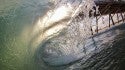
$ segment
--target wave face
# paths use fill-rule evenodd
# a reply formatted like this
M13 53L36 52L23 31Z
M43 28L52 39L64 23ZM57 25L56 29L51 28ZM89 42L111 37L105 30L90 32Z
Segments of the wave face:
M91 9L93 12L93 6L95 6L92 0L4 0L0 0L0 70L85 70L97 70L108 69L106 70L118 69L122 70L122 69L118 67L124 66L124 58L125 46L124 42L125 38L125 24L119 25L121 26L116 27L117 25L112 27L109 29L94 36L89 38L91 34L90 27L92 16L90 19L89 14ZM82 14L83 16L80 15Z
M47 63L49 65L53 65L57 66L62 65L66 65L70 63L74 62L85 57L88 51L85 51L85 46L86 40L91 34L90 27L91 19L93 19L89 17L90 10L92 10L91 14L92 12L93 14L93 6L95 6L93 0L11 0L7 0L3 3L1 0L0 3L0 17L1 21L0 22L0 49L1 47L0 53L1 51L0 58L0 65L4 66L0 66L0 70L6 70L10 69L15 70L42 70L40 69L49 70L53 70L49 67L47 67ZM85 15L81 16L80 15L81 13Z
M85 47L86 39L91 36L91 32L90 27L91 27L92 17L90 19L89 15L91 10L92 12L91 14L95 14L93 12L94 12L93 8L95 5L93 1L91 0L59 0L55 2L54 3L54 7L53 9L48 11L46 15L41 19L38 20L42 22L37 22L36 27L37 28L39 27L40 31L41 29L42 35L36 40L39 40L40 45L38 46L42 47L38 50L40 52L36 55L38 55L39 60L42 60L51 65L63 65L68 64L75 61L80 59L84 57L86 53L84 47ZM85 14L81 16L80 17L80 13ZM34 32L36 32L35 30ZM42 45L41 43L42 41Z

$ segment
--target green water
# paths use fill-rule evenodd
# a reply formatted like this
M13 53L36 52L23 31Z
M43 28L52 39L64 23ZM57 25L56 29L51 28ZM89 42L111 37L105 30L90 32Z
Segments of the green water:
M42 12L46 10L43 10L43 7L40 7L39 4L43 3L47 2L45 1L41 1L41 3L40 2L40 0L33 1L33 0L26 1L24 0L0 0L0 70L36 70L36 66L38 66L32 61L34 60L33 57L31 59L29 48L29 41L30 37L28 37L30 33L30 29L27 29L33 26L33 22L37 16L42 15L41 13L40 15L38 11Z
M80 70L86 69L87 70L93 69L97 70L101 70L98 68L100 67L99 65L101 62L101 60L99 64L97 63L99 62L92 58L87 60L85 64L84 61L80 61L76 62L76 63L72 63L68 65L56 67L57 66L50 66L48 65L38 58L35 56L39 56L37 50L33 50L38 46L31 44L35 41L33 40L31 35L32 33L33 27L37 18L44 15L45 13L50 7L47 6L52 4L47 1L48 0L0 0L0 70L72 70L72 68ZM112 31L106 31L108 32L98 36L94 38L98 41L96 41L97 49L99 49L102 47L107 47L106 43L111 44L113 44L109 41L114 41L114 36L120 33L124 33L124 29L122 31L119 26L116 30ZM104 54L103 56L103 50L101 55L98 54L97 57L95 54L95 58L98 57L102 58L104 56L109 54L105 53ZM89 51L93 45L93 44L86 47L86 50ZM119 47L119 41L118 44L115 44L114 42L114 46ZM105 57L107 58L105 62L108 62L109 57ZM93 43L93 41L88 41L88 43ZM81 65L82 66L78 66L76 65L80 63ZM123 43L122 39L120 43L122 45ZM114 53L116 51L112 49L111 49ZM119 40L116 36L116 41ZM93 63L95 63L95 66L92 66ZM120 37L124 37L124 34ZM111 65L113 64L109 64L109 66ZM102 64L102 68L104 67ZM118 53L119 55L121 54L119 53ZM112 60L112 59L113 58L109 59ZM125 27L121 27L123 28ZM110 51L109 53L111 53ZM123 63L122 61L121 63ZM106 63L105 65L107 65ZM124 50L124 47L123 48ZM96 50L95 51L96 53Z

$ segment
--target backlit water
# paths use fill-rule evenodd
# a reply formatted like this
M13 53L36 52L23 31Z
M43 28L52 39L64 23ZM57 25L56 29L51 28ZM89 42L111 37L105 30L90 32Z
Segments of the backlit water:
M124 45L125 38L124 40L125 32L125 25L123 24L119 26L116 27L112 27L112 28L101 33L93 36L94 37L85 36L91 34L87 28L90 28L85 25L85 22L88 23L90 19L86 19L88 22L84 21L83 20L84 24L83 26L80 22L71 23L68 28L65 28L65 25L55 25L52 27L46 24L45 25L45 26L49 26L51 28L41 29L44 31L39 31L39 29L43 28L41 24L38 23L43 21L38 21L39 17L41 19L47 18L45 17L40 17L45 15L47 11L52 9L55 7L53 3L49 2L46 0L10 0L12 1L6 0L2 0L4 1L0 1L0 70L109 70L121 70L124 66L125 56L124 51L125 43ZM51 22L63 24L69 22L68 20L72 19L72 17L70 17L64 14L66 10L67 12L65 13L69 15L72 13L67 13L68 12L70 12L70 7L68 4L68 10L65 9L65 7L60 7L65 11L60 11L65 15L59 14L57 14L61 16L59 17L56 15L52 16L52 19L48 19L50 20L45 23L51 24ZM73 3L75 9L76 8L81 0L78 0L78 3L74 4ZM44 34L41 32L48 31L49 32L45 32L45 36L42 38L41 34ZM75 0L71 0L68 2L72 2ZM88 8L87 8L86 12L90 9ZM64 17L67 19L62 19ZM84 32L82 34L82 31L86 31ZM60 22L59 19L60 19L62 20ZM55 32L52 30L56 30ZM58 31L62 31L58 33ZM72 15L73 16L76 14ZM52 32L53 34L50 33Z

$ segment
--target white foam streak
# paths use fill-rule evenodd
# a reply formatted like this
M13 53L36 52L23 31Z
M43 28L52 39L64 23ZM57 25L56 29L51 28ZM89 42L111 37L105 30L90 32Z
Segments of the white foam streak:
M94 5L93 1L91 0L83 0L81 1L79 0L79 2L75 0L74 3L71 3L67 0L65 1L58 2L60 3L55 5L57 6L52 10L48 11L46 15L38 20L35 27L34 28L34 33L36 34L37 32L42 31L36 40L37 44L39 44L43 41L46 41L44 44L45 44L43 48L42 55L43 55L42 58L43 58L45 62L47 62L51 65L60 65L67 64L69 63L77 60L80 59L85 56L85 52L83 52L84 48L83 50L86 41L85 40L89 37L91 33L90 30L91 18L89 17L89 13L92 9ZM84 18L82 20L76 19L76 16L81 12L83 12L84 16ZM48 39L50 41L48 42ZM45 57L43 56L46 55ZM60 34L61 33L63 34Z

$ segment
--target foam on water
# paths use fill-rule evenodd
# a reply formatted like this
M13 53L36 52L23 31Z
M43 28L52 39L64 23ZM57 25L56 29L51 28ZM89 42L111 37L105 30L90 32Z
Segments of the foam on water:
M85 47L86 40L90 35L91 37L91 33L90 29L92 20L93 17L90 18L90 11L92 11L91 14L94 14L95 10L94 12L93 8L95 5L93 0L56 0L58 1L54 0L56 1L52 1L55 5L55 7L47 12L45 16L41 19L41 17L36 24L34 28L34 29L33 33L37 34L37 31L39 34L39 30L41 34L38 37L34 43L35 44L40 45L38 46L42 48L39 49L38 57L41 58L38 60L43 60L46 62L51 65L62 65L70 63L80 59L84 57L87 51L85 52L83 51L85 51L84 47ZM82 17L79 16L80 13L83 13ZM38 48L39 47L35 48L38 49Z

